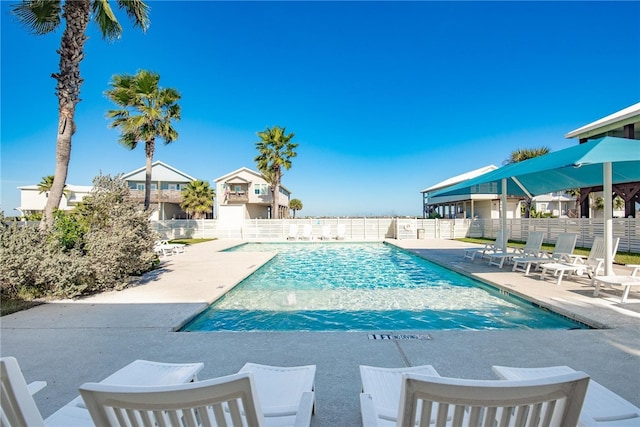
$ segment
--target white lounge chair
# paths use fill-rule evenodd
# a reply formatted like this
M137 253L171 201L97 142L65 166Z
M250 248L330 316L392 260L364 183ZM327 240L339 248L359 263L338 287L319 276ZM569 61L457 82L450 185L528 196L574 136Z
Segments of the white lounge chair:
M69 405L65 406L44 420L33 398L33 394L45 387L47 382L39 381L27 384L17 361L14 357L2 357L0 361L1 393L0 418L0 425L4 427L62 427L93 426L90 414L86 409Z
M304 392L300 399L301 403L299 408L290 408L287 401L283 401L283 407L278 404L278 395L260 395L262 391L272 392L287 389L287 378L282 377L276 385L264 382L259 387L253 373L249 370L223 377L180 385L144 387L121 386L96 383L86 383L80 387L80 392L96 424L100 426L115 426L126 425L131 427L152 425L219 426L253 426L257 427L274 425L309 426L313 404L313 392ZM262 373L256 373L256 377L268 378ZM120 423L120 420L127 420L128 424ZM262 401L268 402L263 407Z
M540 263L547 262L553 262L570 261L574 250L578 235L574 233L559 233L554 250L550 253L542 251L539 256L525 256L521 257L517 256L512 258L513 266L512 271L521 271L525 273L525 277L529 275L531 267L535 265L536 269Z
M565 273L579 275L586 274L591 277L596 276L604 270L605 243L603 237L597 236L594 240L588 257L585 259L576 255L572 255L574 261L570 262L559 262L543 263L538 266L543 270L540 277L543 281L546 276L547 272L552 272L557 279L557 283L559 286ZM613 244L612 257L617 251L620 238L615 238Z
M346 225L344 224L339 224L338 223L337 228L336 240L344 240L346 236Z
M289 229L289 233L287 237L287 240L297 240L298 238L298 225L296 224L291 224Z
M489 256L489 264L498 266L501 269L506 261L510 261L515 256L525 256L523 257L539 256L545 233L540 231L531 231L528 235L524 248L516 248L511 252L491 253Z
M509 237L509 231L507 231L507 237L503 242L503 231L501 228L497 233L496 239L494 242L485 244L484 248L473 248L465 249L464 259L470 259L472 262L478 254L482 258L487 257L491 254L497 253L501 253L506 252L507 248L503 246Z
M180 253L185 253L185 244L170 243L166 240L160 240L155 242L154 247L155 252L164 256Z
M620 301L622 303L626 303L631 288L635 286L640 286L640 277L636 276L636 274L640 269L640 265L629 264L627 267L634 268L629 276L619 275L597 276L593 276L591 283L595 287L593 296L598 296L602 285L609 286L609 287L620 286L624 288Z
M631 427L640 425L640 409L595 381L590 380L580 415L580 425L587 427ZM536 368L520 368L500 366L493 366L492 369L500 378L508 380L527 380L575 372L572 368L565 366L559 366Z
M269 425L272 418L279 425L310 425L312 413L315 413L315 378L316 366L312 365L289 367L282 367L247 363L241 368L240 373L250 372L253 376L263 414Z
M428 426L442 427L451 426L536 426L573 427L577 425L580 412L590 378L584 372L574 372L558 376L517 381L470 380L453 378L430 377L414 374L404 374L397 425L401 427Z
M320 239L323 240L331 240L330 225L323 225L322 228L322 233Z
M304 224L302 233L300 237L301 240L309 240L309 241L313 240L312 229L312 228L311 224Z
M362 392L360 396L361 408L361 414L364 427L375 426L396 426L402 385L402 376L406 373L413 373L434 376L439 376L436 370L430 365L425 365L412 367L394 368L385 368L360 365L360 372L362 384Z

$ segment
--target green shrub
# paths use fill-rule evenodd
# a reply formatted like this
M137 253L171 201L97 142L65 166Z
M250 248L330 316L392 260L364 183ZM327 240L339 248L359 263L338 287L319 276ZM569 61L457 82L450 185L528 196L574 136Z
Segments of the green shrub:
M69 298L84 294L116 289L121 289L126 286L131 276L141 274L153 268L158 259L153 252L153 242L157 239L148 220L148 213L139 210L137 205L127 199L128 189L120 177L101 176L94 178L94 189L73 212L56 212L52 229L45 232L39 230L37 226L25 223L6 223L0 212L0 296L11 298L20 296Z

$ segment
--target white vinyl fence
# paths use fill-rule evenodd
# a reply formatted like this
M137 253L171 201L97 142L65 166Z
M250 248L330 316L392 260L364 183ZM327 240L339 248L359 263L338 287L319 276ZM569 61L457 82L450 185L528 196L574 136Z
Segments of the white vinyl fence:
M405 217L401 218L347 218L287 219L275 220L257 219L245 220L241 226L225 226L216 220L180 220L152 221L152 225L161 237L169 239L186 238L231 238L255 241L286 240L291 224L296 224L300 234L304 224L311 224L313 239L318 240L322 234L323 226L328 225L332 237L336 237L338 224L344 224L346 231L345 240L356 241L381 241L388 238L401 239L454 239L468 237L495 238L501 223L501 219L425 219ZM511 240L526 241L529 231L545 231L545 243L554 243L560 233L578 233L577 247L590 247L595 237L604 235L604 221L600 219L523 218L506 220ZM622 218L613 220L614 237L620 237L619 251L640 253L640 218Z

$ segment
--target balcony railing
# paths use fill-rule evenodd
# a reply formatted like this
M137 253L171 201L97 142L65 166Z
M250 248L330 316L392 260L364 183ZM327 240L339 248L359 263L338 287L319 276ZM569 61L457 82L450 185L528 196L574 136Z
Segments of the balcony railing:
M248 203L249 201L249 197L247 193L245 192L232 192L227 194L226 201L228 203Z
M150 203L156 203L160 202L163 203L180 203L182 200L182 195L180 190L151 190L150 195ZM145 190L130 190L129 198L134 201L139 202L143 202L145 195Z

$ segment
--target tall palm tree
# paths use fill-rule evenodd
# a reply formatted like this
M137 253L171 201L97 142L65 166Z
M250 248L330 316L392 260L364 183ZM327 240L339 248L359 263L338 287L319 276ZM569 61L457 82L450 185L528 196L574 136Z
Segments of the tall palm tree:
M542 147L529 149L518 149L512 152L509 158L504 161L503 160L503 164L511 164L516 163L533 158L537 157L542 156L549 153L550 151L549 147L543 146ZM531 205L532 199L527 197L525 200L525 218L529 218L531 213Z
M36 35L48 34L58 29L64 18L65 24L60 47L57 51L60 55L59 72L51 75L57 80L56 93L58 100L58 129L56 145L56 163L54 179L45 208L41 229L49 228L53 222L53 210L59 206L66 181L71 151L72 137L76 128L74 119L76 106L80 100L79 95L82 82L79 66L84 56L84 45L87 38L86 31L91 18L99 27L103 38L110 40L118 38L122 34L122 29L107 0L24 0L12 6L12 11L21 23ZM133 20L134 26L139 26L144 32L149 27L148 7L142 0L116 0L119 8L124 9L129 17Z
M208 182L201 180L196 180L190 182L186 188L182 190L182 197L181 208L195 219L205 218L207 212L212 212L213 200L215 196L215 191L210 187Z
M39 192L39 194L45 193L50 191L52 187L54 179L54 175L43 176L41 182L37 185Z
M289 208L294 211L293 212L293 217L295 220L296 215L296 211L303 210L303 205L302 203L299 199L295 199L295 198L290 200L289 204Z
M169 144L178 138L178 134L172 125L172 120L180 120L181 110L177 102L181 97L176 89L159 87L160 75L146 70L141 70L135 75L122 74L113 76L110 89L105 92L108 98L116 104L120 109L107 111L107 118L114 120L108 125L112 128L119 128L121 134L119 141L122 145L131 150L135 149L138 142L145 142L146 166L144 210L148 210L150 203L151 177L153 157L156 137L164 140L165 144Z
M283 169L288 170L291 168L291 158L296 157L297 153L293 150L299 145L290 141L294 138L294 133L286 134L286 127L281 128L277 126L271 128L267 127L264 131L256 133L261 140L255 143L260 154L253 159L257 164L259 170L271 186L272 197L271 218L276 220L279 216L278 205L278 196L280 191L281 181L283 174Z

